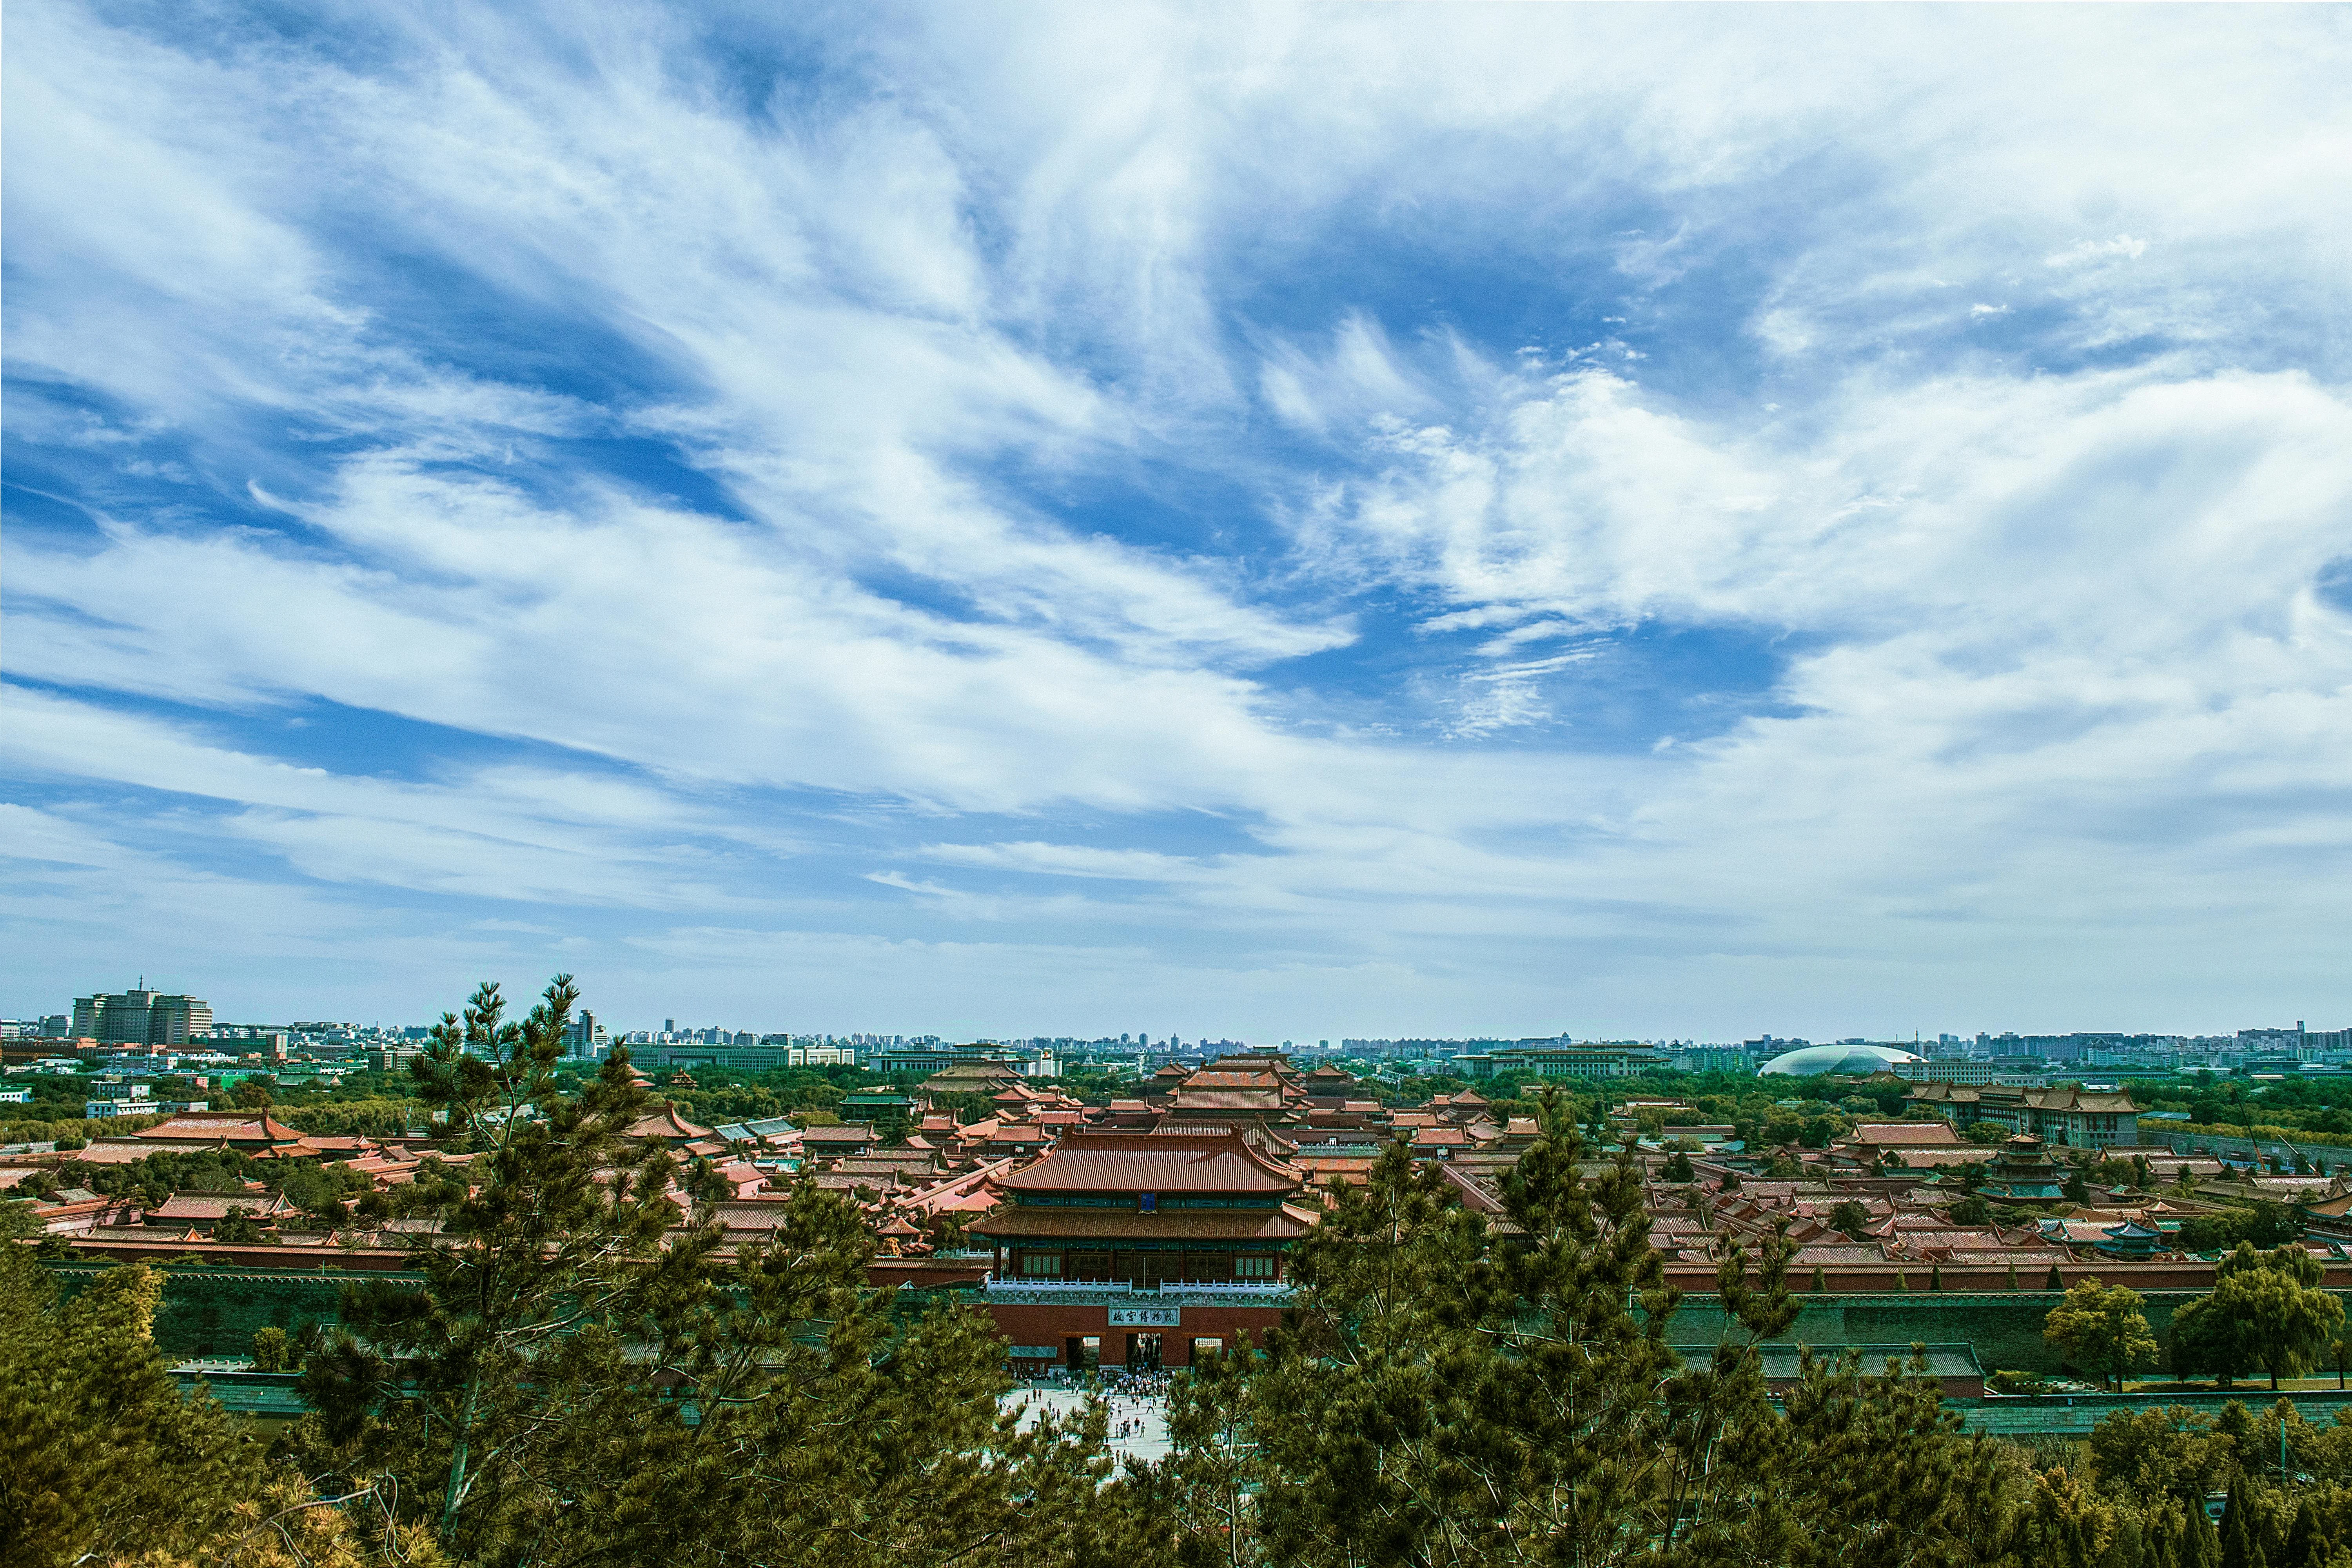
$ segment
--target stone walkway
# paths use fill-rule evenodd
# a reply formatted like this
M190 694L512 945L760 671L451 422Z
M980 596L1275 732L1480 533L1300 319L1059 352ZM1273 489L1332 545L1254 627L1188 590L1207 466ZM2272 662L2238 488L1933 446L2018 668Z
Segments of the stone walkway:
M1160 1398L1107 1394L1114 1453L1145 1463L1163 1458L1171 1451L1165 1423L1165 1405ZM1031 1386L1021 1387L1007 1396L1006 1403L1016 1408L1025 1407L1034 1412L1049 1410L1064 1417L1082 1407L1086 1395L1074 1389ZM1120 1436L1122 1429L1131 1429L1129 1436Z

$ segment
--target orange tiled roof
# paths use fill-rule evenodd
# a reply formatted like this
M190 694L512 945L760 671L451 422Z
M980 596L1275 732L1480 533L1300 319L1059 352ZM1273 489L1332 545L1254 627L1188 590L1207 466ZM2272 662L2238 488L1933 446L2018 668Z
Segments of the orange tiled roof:
M1123 1238L1227 1241L1297 1239L1312 1228L1316 1215L1286 1204L1273 1209L1180 1210L1149 1214L1132 1212L1016 1205L1003 1206L971 1226L975 1234L1001 1239L1055 1239L1109 1242Z
M627 1129L624 1136L631 1139L679 1138L689 1140L706 1140L713 1137L712 1130L686 1121L674 1105L665 1105L658 1110L641 1118Z
M1958 1146L1963 1142L1948 1122L1937 1120L1930 1121L1860 1123L1836 1142L1883 1147Z
M300 1143L305 1135L278 1122L265 1111L258 1114L182 1113L130 1135L143 1142L155 1142L226 1141L231 1143Z
M1004 1179L1012 1191L1193 1192L1244 1194L1295 1192L1300 1180L1297 1171L1258 1152L1240 1132L1223 1130L1143 1134L1072 1131L1044 1158Z

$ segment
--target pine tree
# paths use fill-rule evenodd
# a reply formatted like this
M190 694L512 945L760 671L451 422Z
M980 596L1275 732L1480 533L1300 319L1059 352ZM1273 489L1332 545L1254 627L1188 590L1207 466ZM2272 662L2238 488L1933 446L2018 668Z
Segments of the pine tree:
M2270 1568L2327 1568L2328 1544L2312 1501L2306 1498L2299 1503L2282 1553L2271 1563Z
M2267 1568L2262 1552L2254 1542L2243 1475L2233 1478L2229 1488L2224 1513L2220 1524L2219 1568Z
M507 1024L494 987L477 992L462 1033L483 1056L438 1065L448 1123L474 1150L467 1180L419 1179L415 1210L442 1223L415 1243L422 1290L378 1283L347 1292L341 1333L313 1354L302 1385L317 1408L302 1436L311 1463L374 1488L468 1563L671 1564L749 1561L854 1568L922 1562L1066 1562L1090 1554L1141 1568L1168 1538L1111 1475L1102 1409L1025 1426L1001 1407L1003 1344L986 1316L965 1306L901 1315L865 1278L874 1244L854 1205L803 1183L768 1240L723 1258L709 1204L719 1196L658 1142L623 1136L650 1104L618 1050L576 1097L557 1092L551 1072L575 992L561 976L520 1026Z
M1214 1563L1235 1568L1265 1561L1255 1521L1255 1498L1266 1480L1266 1468L1255 1437L1262 1422L1257 1406L1259 1383L1249 1374L1253 1352L1245 1333L1231 1352L1197 1359L1187 1374L1175 1380L1170 1391L1167 1420L1172 1452L1162 1474L1169 1489L1164 1508L1189 1545L1187 1567Z
M299 1541L323 1568L358 1561L338 1546L342 1526L297 1477L275 1475L264 1465L263 1445L206 1394L184 1398L153 1342L151 1324L162 1295L162 1276L143 1265L108 1268L70 1300L63 1300L26 1248L0 1246L0 1562L21 1568L133 1560L163 1567L199 1561L291 1564L291 1556L271 1556L280 1542ZM427 1542L410 1541L419 1568L435 1561ZM274 1515L286 1530L261 1528Z
M1392 1149L1360 1185L1331 1188L1324 1220L1292 1256L1297 1302L1263 1361L1220 1367L1213 1385L1180 1399L1194 1435L1154 1478L1162 1505L1187 1521L1181 1560L1328 1568L1372 1563L1818 1563L1890 1561L2005 1562L2021 1489L2015 1461L1996 1444L1954 1432L1922 1360L1877 1371L1804 1355L1783 1415L1768 1400L1759 1345L1785 1334L1795 1320L1785 1229L1720 1258L1716 1286L1733 1330L1714 1350L1682 1360L1665 1341L1678 1300L1649 1241L1640 1169L1623 1155L1597 1180L1580 1175L1575 1131L1555 1101L1544 1109L1544 1134L1500 1184L1511 1229L1499 1235L1455 1202L1452 1185ZM1237 1466L1260 1466L1254 1508L1238 1499Z
M2177 1568L2217 1568L2221 1561L2221 1548L2217 1529L2203 1510L2203 1499L2200 1496L2186 1510L2177 1537L2176 1558Z
M2040 1568L2101 1568L2113 1558L2137 1563L2136 1534L2131 1556L2119 1551L2125 1512L2072 1477L2064 1468L2056 1468L2032 1477L2032 1502L2020 1557Z
M260 1329L252 1335L252 1363L255 1371L268 1373L283 1372L291 1369L297 1352L285 1330L272 1326Z

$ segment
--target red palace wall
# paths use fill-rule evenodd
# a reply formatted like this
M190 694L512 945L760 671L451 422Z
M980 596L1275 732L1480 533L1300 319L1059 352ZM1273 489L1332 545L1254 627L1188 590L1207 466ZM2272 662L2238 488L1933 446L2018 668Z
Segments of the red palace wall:
M1263 1345L1268 1330L1279 1322L1282 1310L1273 1307L1213 1306L1172 1308L1180 1316L1177 1325L1112 1326L1108 1321L1111 1309L1102 1305L988 1303L985 1307L1006 1339L1013 1345L1055 1348L1057 1364L1066 1364L1066 1342L1073 1337L1097 1337L1101 1342L1101 1365L1123 1364L1129 1333L1158 1333L1160 1337L1160 1364L1166 1368L1189 1365L1194 1338L1218 1338L1229 1351L1245 1331L1254 1344ZM1154 1305L1146 1298L1138 1306Z

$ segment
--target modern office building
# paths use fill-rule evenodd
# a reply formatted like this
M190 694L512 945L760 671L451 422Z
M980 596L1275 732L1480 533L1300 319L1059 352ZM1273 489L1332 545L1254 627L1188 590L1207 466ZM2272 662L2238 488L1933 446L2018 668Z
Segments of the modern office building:
M641 1068L709 1068L747 1072L770 1071L794 1065L792 1048L782 1045L718 1043L684 1040L630 1047L632 1058Z
M408 1064L422 1054L422 1046L415 1042L389 1040L372 1044L362 1052L362 1057L368 1069L382 1072L398 1072L407 1070Z
M76 999L71 1028L74 1037L93 1038L104 1043L131 1043L151 1045L180 1045L208 1033L214 1025L210 1003L183 994L165 994L140 988L119 994L101 994Z
M878 1074L918 1072L931 1075L971 1064L999 1064L1024 1077L1050 1078L1059 1076L1059 1061L1053 1046L1024 1041L1004 1044L984 1042L971 1044L919 1043L889 1047L869 1053L866 1063Z
M565 1035L565 1054L572 1058L593 1059L602 1057L610 1048L610 1033L598 1022L594 1012L583 1009L573 1017Z
M1756 1059L1744 1047L1685 1045L1672 1051L1673 1063L1679 1070L1696 1073L1723 1073L1739 1075L1752 1075L1756 1067Z
M1634 1042L1574 1042L1565 1037L1527 1039L1486 1051L1454 1058L1471 1078L1489 1078L1506 1074L1538 1077L1612 1078L1668 1069L1672 1064L1665 1052Z

